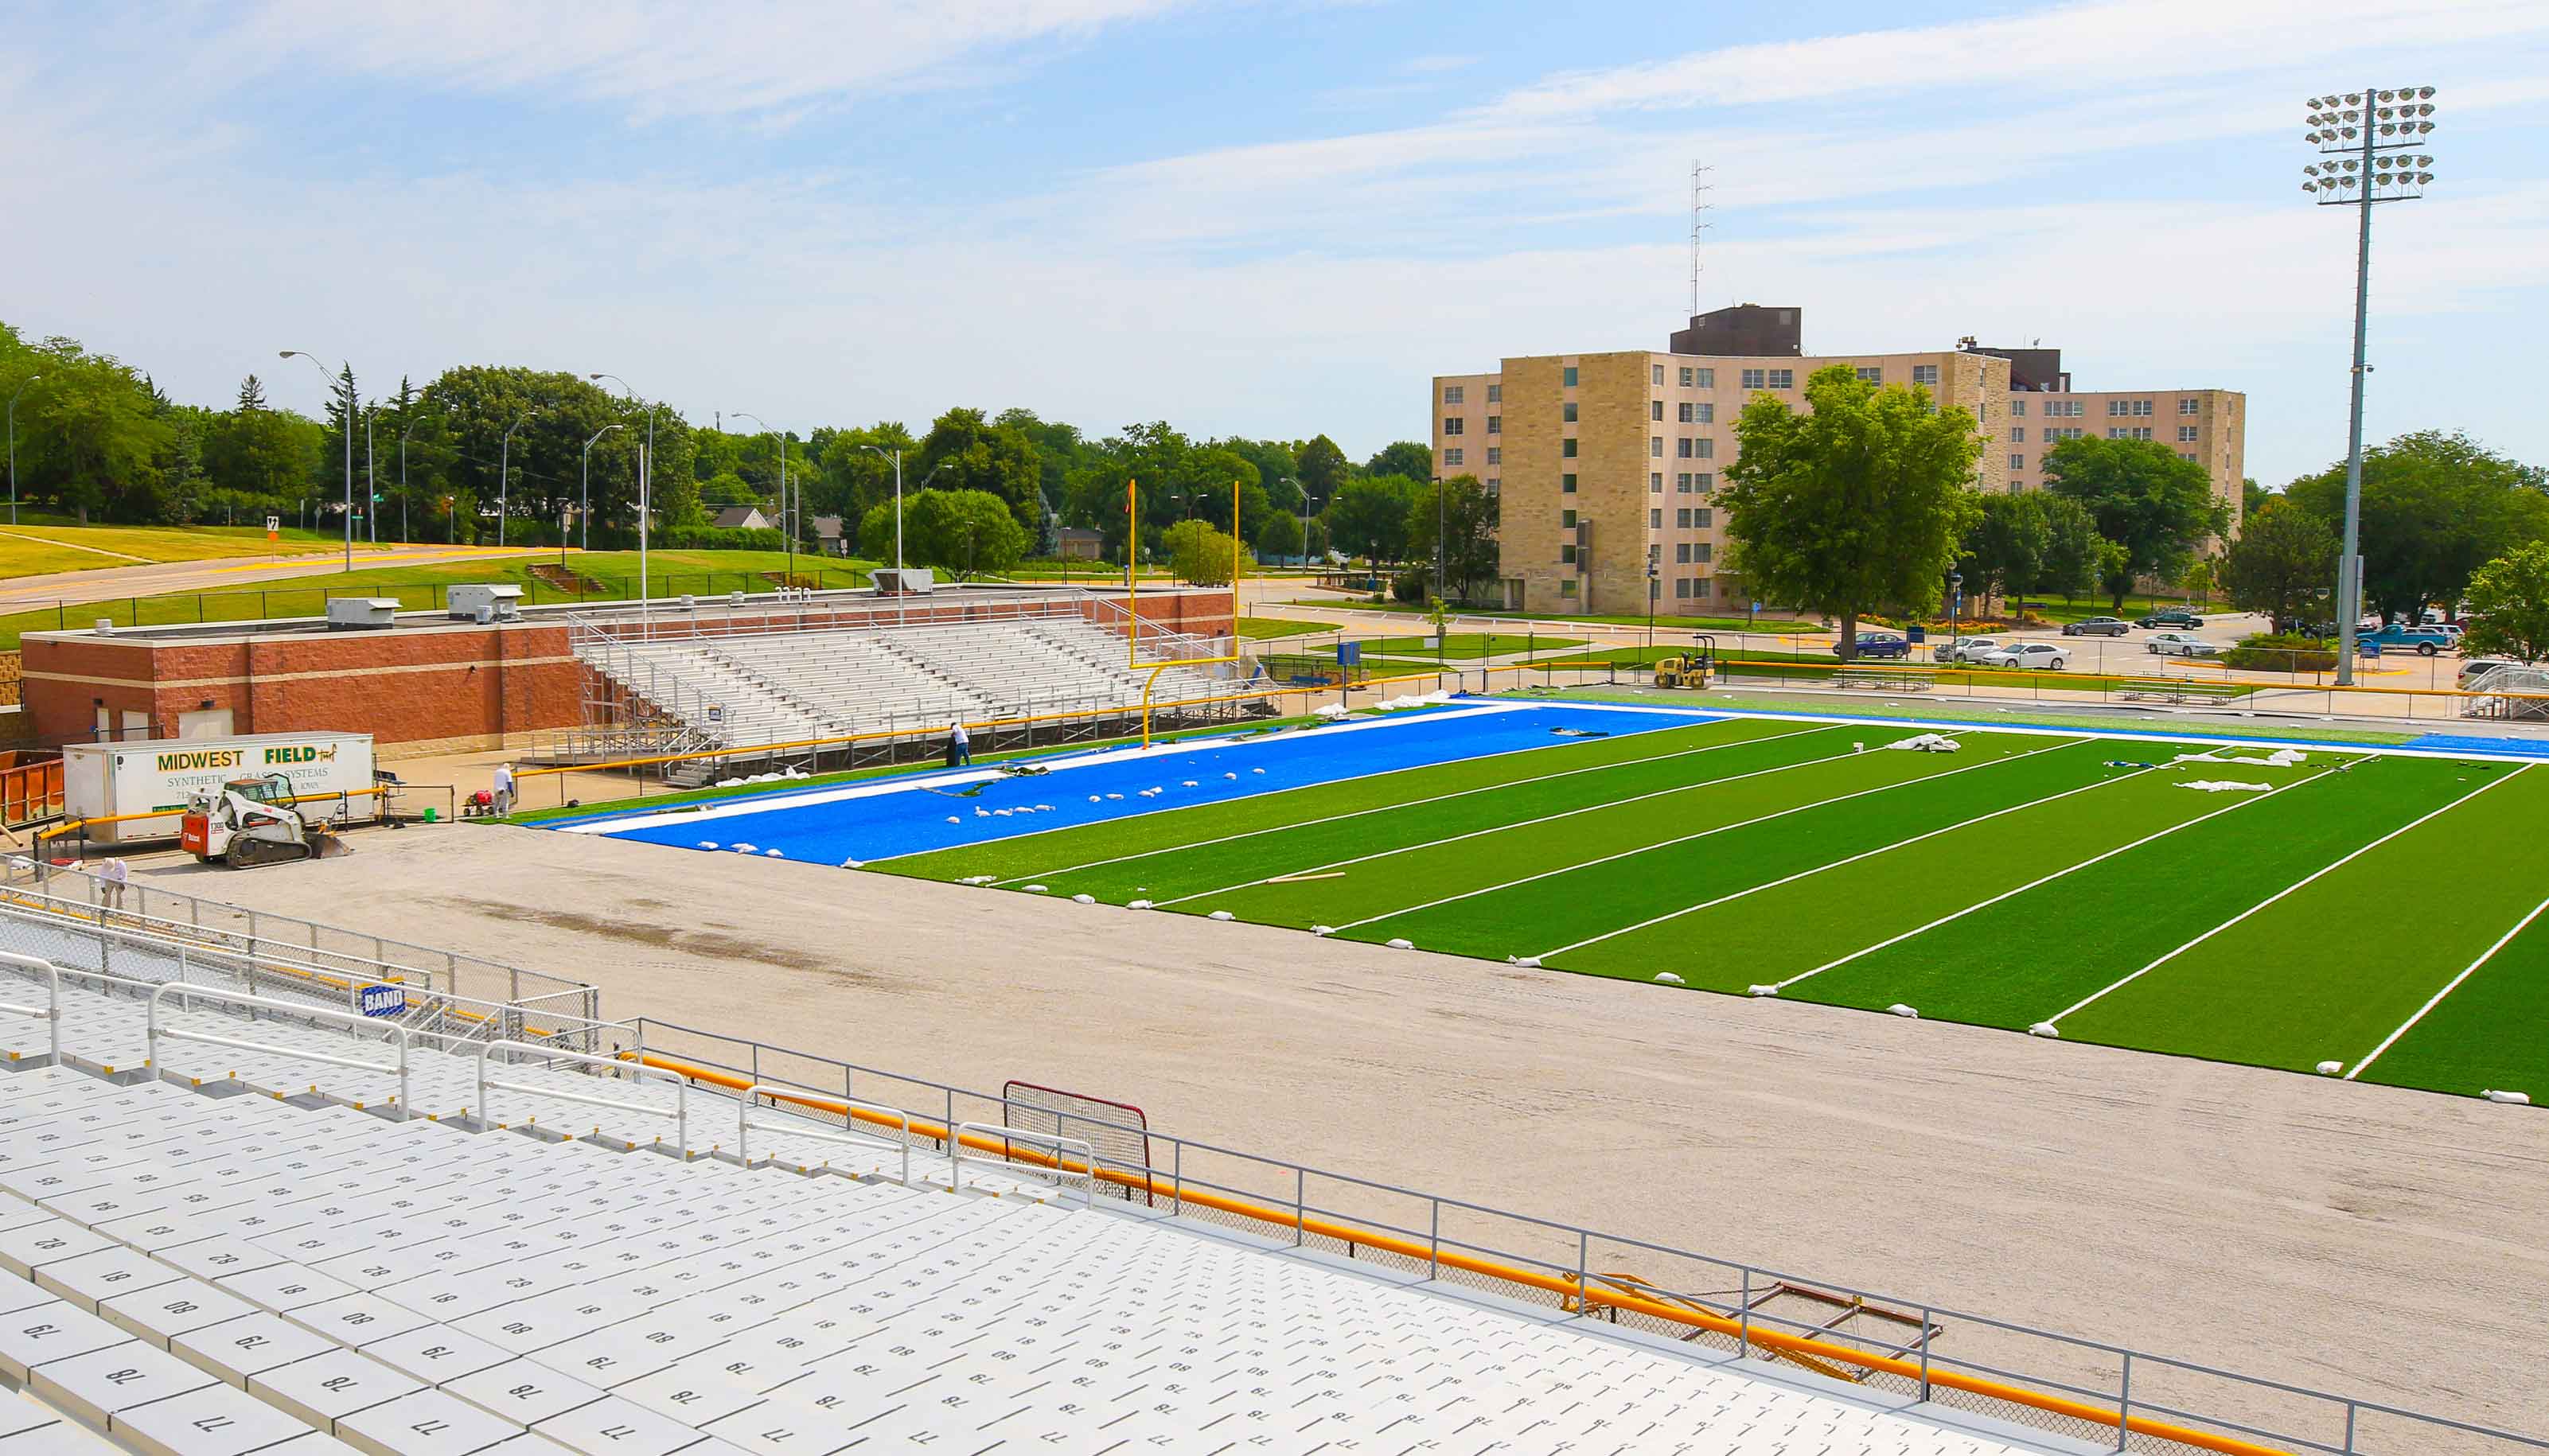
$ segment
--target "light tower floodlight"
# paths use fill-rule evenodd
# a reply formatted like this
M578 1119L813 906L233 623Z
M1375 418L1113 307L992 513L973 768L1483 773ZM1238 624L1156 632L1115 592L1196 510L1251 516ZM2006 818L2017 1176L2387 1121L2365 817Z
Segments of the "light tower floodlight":
M2370 88L2363 92L2312 97L2306 103L2307 140L2331 161L2305 165L2303 187L2319 206L2351 205L2358 209L2358 250L2343 540L2337 587L2338 655L2335 684L2351 686L2361 604L2360 514L2368 307L2369 257L2374 203L2415 200L2433 179L2430 156L2406 153L2431 132L2432 86Z

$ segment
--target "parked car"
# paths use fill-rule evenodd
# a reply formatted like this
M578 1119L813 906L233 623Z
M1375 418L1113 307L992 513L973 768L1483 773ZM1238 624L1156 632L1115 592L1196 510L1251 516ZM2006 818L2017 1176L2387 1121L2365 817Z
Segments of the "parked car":
M2218 645L2186 632L2164 631L2156 634L2146 642L2147 651L2154 655L2175 656L2190 658L2209 658L2221 656L2222 649Z
M1989 637L1965 637L1935 644L1934 661L1940 663L1973 663L1979 661L1982 654L1995 650L2004 645L2001 640Z
M2412 651L2421 656L2432 657L2455 648L2457 644L2450 635L2432 628L2392 624L2361 635L2357 642L2376 644L2384 651Z
M1910 643L1904 636L1890 633L1859 633L1855 640L1855 657L1861 659L1905 659L1910 655Z
M2136 620L2135 625L2144 628L2174 627L2195 628L2203 625L2203 618L2191 610L2181 607L2161 607Z
M2459 646L2465 631L2463 624L2448 622L2431 622L2424 624L2426 629L2443 633L2448 637L2455 648Z
M2064 636L2125 636L2131 629L2131 624L2110 615L2099 615L2064 625L2061 630Z
M2039 642L2017 642L1982 655L1977 660L1980 665L2000 669L2030 669L2045 671L2063 671L2072 657L2071 650L2054 644Z

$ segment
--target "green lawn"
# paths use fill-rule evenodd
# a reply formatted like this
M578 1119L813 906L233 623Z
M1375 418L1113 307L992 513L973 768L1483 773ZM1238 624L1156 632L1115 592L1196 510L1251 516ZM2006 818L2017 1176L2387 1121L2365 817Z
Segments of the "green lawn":
M1338 623L1305 621L1243 615L1236 620L1239 636L1251 641L1271 640L1299 635L1338 631Z
M166 562L310 553L326 550L331 541L320 533L292 529L281 532L279 541L269 547L261 527L93 527L34 522L24 515L19 526L0 525L0 578Z
M2469 1094L2502 1087L2549 1099L2549 932L2536 828L2549 813L2549 768L2316 749L2298 765L2192 760L2165 739L1964 728L1956 754L1874 752L1907 729L1763 716L1730 718L1359 777L889 860L871 869L950 880L989 875L1004 886L1241 920L1581 973L1734 993L1775 984L1777 996L2020 1031L2050 1023L2059 1038L2308 1072L2328 1060L2370 1081ZM1726 705L1714 694L1670 694L1670 704Z
M1583 646L1582 640L1542 634L1494 634L1454 632L1447 634L1441 656L1447 660L1474 660L1486 657L1520 654L1530 651L1553 651ZM1363 640L1366 653L1433 660L1437 651L1431 638L1424 636L1392 636Z
M634 598L637 594L637 552L567 553L567 569L599 585L599 594L585 597L544 581L532 568L558 566L558 554L548 552L529 557L482 558L323 574L228 591L118 598L0 615L0 650L16 649L22 632L86 626L109 617L119 626L183 624L204 621L239 621L324 615L329 596L367 595L398 598L408 609L427 609L440 605L450 585L509 582L523 587L525 604ZM689 593L704 596L774 591L788 561L787 553L764 551L658 551L648 554L647 578L658 600ZM836 588L865 585L869 563L800 554L795 558L798 574Z
M1985 685L1998 688L2062 689L2077 691L2113 691L2128 680L2120 675L1981 669L1934 670L1926 664L1913 664L1909 676L1919 681L1951 686ZM1842 664L1828 654L1794 654L1743 649L1721 649L1716 655L1720 664L1742 664L1739 676L1804 682L1828 682ZM1641 670L1662 659L1687 653L1688 647L1659 645L1653 648L1601 649L1551 660L1538 660L1538 665L1556 668L1617 668L1626 673ZM1863 660L1853 666L1880 672L1901 664L1884 660Z
M1763 634L1804 632L1827 633L1834 629L1812 620L1801 621L1769 616L1747 618L1658 614L1652 622L1657 631L1737 632L1748 630ZM1460 619L1482 618L1573 623L1578 622L1645 627L1651 622L1645 615L1607 614L1537 613L1462 607L1455 613ZM1430 608L1420 604L1395 602L1379 603L1354 599L1350 593L1320 598L1299 598L1285 604L1328 607L1351 606L1357 610L1422 615Z

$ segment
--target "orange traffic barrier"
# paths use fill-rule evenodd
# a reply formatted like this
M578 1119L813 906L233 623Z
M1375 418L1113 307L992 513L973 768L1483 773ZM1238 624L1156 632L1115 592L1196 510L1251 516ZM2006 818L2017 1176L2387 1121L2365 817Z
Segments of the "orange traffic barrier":
M1599 1305L1723 1334L1769 1349L1890 1374L2003 1402L2231 1456L2293 1456L2285 1450L2138 1415L2128 1415L2063 1397L1808 1337L1752 1328L1743 1321L1495 1260L1343 1223L1159 1179L1155 1174L1089 1167L994 1138L964 1134L958 1139L964 1146L1252 1219L1348 1243L1371 1247L1552 1293L1580 1307ZM950 1136L947 1127L908 1116L899 1121L812 1093L763 1092L764 1097L887 1128L903 1128L944 1143ZM754 1084L742 1076L652 1053L621 1053L621 1058L740 1092Z

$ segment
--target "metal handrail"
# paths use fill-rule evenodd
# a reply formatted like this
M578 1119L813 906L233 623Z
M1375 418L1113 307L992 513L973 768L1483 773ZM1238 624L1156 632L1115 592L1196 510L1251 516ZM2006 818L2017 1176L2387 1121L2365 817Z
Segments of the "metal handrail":
M367 1027L378 1025L362 1015L203 986L193 982L171 981L155 985L146 1006L145 1064L159 1071L158 1042L164 1038L237 1049L266 1052L329 1065L380 1073L396 1072L399 1086L397 1102L402 1122L413 1116L411 1105L410 1033L400 1026L379 1027L399 1051L396 1063L390 1066L289 1046L159 1026L161 1003L171 991L236 1004L259 1007Z
M531 1043L508 1040L485 1043L476 1047L476 1117L482 1126L493 1125L487 1096L488 1088L536 1094L609 1109L664 1116L663 1109L646 1104L562 1091L537 1084L507 1082L488 1078L488 1057L497 1050L530 1051L544 1060L560 1060L609 1068L643 1081L650 1076L673 1082L677 1093L675 1113L679 1156L687 1160L688 1102L689 1082L676 1074L612 1057L556 1049Z
M1049 1166L1001 1159L974 1159L978 1161L994 1161L999 1167L1050 1179L1058 1189L1074 1175L1084 1184L1084 1206L1094 1205L1093 1193L1099 1165L1093 1145L1086 1139L1012 1128L1004 1124L957 1123L947 1142L951 1166L951 1185L954 1191L963 1192L964 1134L1053 1148ZM1074 1169L1065 1164L1061 1155L1074 1149L1081 1153L1081 1167Z
M781 1083L755 1083L738 1093L737 1157L742 1166L749 1167L748 1135L756 1125L766 1131L847 1144L898 1150L901 1162L899 1182L910 1185L910 1120L908 1112L883 1104L817 1094L809 1096L807 1090ZM780 1093L800 1102L817 1101L836 1109L849 1121L851 1114L862 1111L895 1119L902 1138L893 1140L796 1124L752 1123L755 1096Z
M44 1009L0 1001L0 1012L45 1020L48 1024L49 1059L51 1065L62 1066L61 1026L61 968L43 958L0 951L0 966L44 975L47 982L47 1004Z

